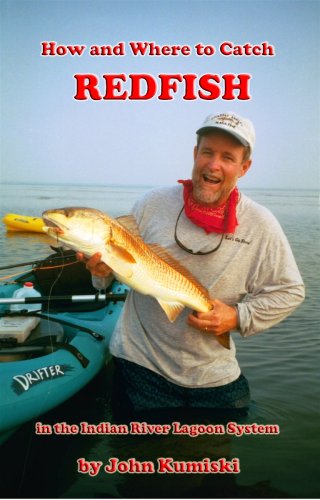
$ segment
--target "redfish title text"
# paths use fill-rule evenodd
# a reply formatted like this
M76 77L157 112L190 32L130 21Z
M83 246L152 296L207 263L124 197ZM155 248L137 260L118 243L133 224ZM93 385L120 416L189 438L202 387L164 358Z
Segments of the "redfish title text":
M132 73L119 72L115 73L103 73L100 77L93 73L74 73L75 87L75 93L73 98L78 101L150 100L156 98L162 101L169 101L177 97L187 101L199 99L206 100L214 100L220 98L224 100L251 100L250 86L252 75L246 72L237 74L232 72L221 75L214 72L200 75L192 72L184 73L159 73L155 75L146 72ZM59 44L55 41L42 41L41 46L41 57L81 57L85 54L94 57L120 58L128 55L132 57L173 58L189 58L193 56L205 59L217 55L232 58L244 57L249 58L274 57L276 53L274 46L265 41L258 44L245 43L237 44L231 41L224 41L218 46L199 43L192 45L160 45L152 41L132 41L128 43L121 41L114 45L70 45Z

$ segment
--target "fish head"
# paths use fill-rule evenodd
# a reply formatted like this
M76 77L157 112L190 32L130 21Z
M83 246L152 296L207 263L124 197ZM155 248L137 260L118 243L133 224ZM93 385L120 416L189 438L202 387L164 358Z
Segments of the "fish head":
M83 207L64 207L66 208L50 209L45 211L42 215L45 224L44 231L57 242L68 248L82 252L86 255L89 256L98 251L102 250L111 237L111 220L107 215L100 211L95 209Z

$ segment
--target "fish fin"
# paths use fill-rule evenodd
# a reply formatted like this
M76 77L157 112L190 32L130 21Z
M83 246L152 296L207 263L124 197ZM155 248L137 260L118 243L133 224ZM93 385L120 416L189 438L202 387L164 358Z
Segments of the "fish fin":
M161 300L157 298L157 300L161 307L164 311L170 321L170 322L174 322L184 308L184 305L183 305L178 302L169 302Z
M183 275L197 287L204 295L208 297L208 292L206 288L197 280L191 272L178 261L173 257L171 255L166 249L157 244L148 244L147 246L159 257L172 267L177 271Z
M216 338L219 343L225 348L230 350L230 332L228 332L221 335L217 335Z
M115 219L119 223L133 235L140 238L141 239L140 231L139 230L138 225L134 216L132 215L123 215L125 216L120 216Z
M122 247L113 243L113 242L108 241L107 244L109 248L109 257L104 259L103 257L102 260L109 265L112 269L119 277L121 282L121 277L128 279L132 277L133 273L133 267L136 262L132 254Z
M135 264L136 263L136 259L134 258L130 252L129 252L124 248L114 243L109 241L108 245L112 251L112 252L118 259L127 263Z

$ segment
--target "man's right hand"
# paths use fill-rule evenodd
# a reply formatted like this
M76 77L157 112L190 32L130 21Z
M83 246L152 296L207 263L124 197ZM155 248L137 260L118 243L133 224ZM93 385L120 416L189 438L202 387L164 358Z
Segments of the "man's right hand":
M77 259L80 261L85 262L86 266L86 267L90 273L94 276L101 278L103 278L107 277L112 273L112 269L103 262L101 260L101 254L97 252L93 256L88 259L82 253L78 252L77 255Z

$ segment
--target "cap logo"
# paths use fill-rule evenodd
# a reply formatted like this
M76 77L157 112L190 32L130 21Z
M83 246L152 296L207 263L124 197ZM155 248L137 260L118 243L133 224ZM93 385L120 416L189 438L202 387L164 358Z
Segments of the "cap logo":
M221 114L214 117L215 122L218 124L229 126L233 128L235 128L240 125L241 126L242 126L242 122L237 117L230 115L225 114Z

